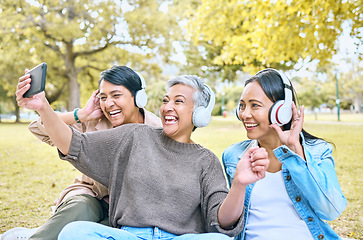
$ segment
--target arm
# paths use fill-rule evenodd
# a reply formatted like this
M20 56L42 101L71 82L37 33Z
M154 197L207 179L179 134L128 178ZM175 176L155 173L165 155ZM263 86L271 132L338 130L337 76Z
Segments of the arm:
M222 204L219 210L218 214L218 218L220 225L224 228L228 228L236 223L240 218L243 212L243 208L244 204L246 186L257 181L265 177L265 172L269 164L268 155L265 148L254 147L249 149L239 162L238 162L232 184L229 192L226 198Z
M87 103L83 108L78 110L77 114L79 119L83 123L76 123L74 116L74 111L65 113L56 113L67 125L73 125L71 126L81 132L85 132L89 126L89 122L98 120L104 116L99 104L99 100L97 97L99 90L95 90L89 99ZM31 122L28 127L31 132L39 139L44 142L52 146L55 146L50 139L48 134L44 127L44 126L40 118ZM95 129L90 129L93 130Z
M338 217L342 213L346 206L347 202L341 190L335 170L334 161L332 154L332 146L326 142L320 141L312 145L305 146L304 149L306 160L303 159L298 155L289 149L285 154L283 150L284 147L280 147L274 150L276 156L284 165L288 169L295 184L299 189L301 193L320 218L327 220L332 220Z
M19 80L15 94L19 107L22 107L37 111L40 116L48 134L53 142L59 149L63 154L67 154L68 152L72 136L72 131L64 122L54 111L45 97L44 91L29 98L23 98L23 94L30 88L31 79L29 73L19 78Z
M326 142L312 145L307 147L305 143L305 148L300 142L300 134L303 125L304 117L303 107L300 108L300 115L294 103L292 103L293 118L290 130L282 131L281 128L275 125L271 125L276 131L281 141L286 147L282 146L274 150L275 155L289 171L296 185L319 217L326 220L332 220L339 216L347 204L346 200L340 188L334 167L334 160L332 156L332 147ZM284 154L283 149L287 147L288 151ZM315 151L310 153L309 149Z

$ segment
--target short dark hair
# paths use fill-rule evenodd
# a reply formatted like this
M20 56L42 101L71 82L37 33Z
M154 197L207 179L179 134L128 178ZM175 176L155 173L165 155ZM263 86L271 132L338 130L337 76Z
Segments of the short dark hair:
M142 89L142 85L141 80L138 74L130 68L129 68L125 66L113 66L112 68L101 72L100 77L98 84L100 85L103 80L105 80L113 84L117 85L121 85L128 89L131 93L133 97L137 91Z

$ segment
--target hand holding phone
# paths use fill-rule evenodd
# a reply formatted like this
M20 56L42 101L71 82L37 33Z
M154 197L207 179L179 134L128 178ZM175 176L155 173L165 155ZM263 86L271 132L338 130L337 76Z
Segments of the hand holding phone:
M30 85L31 85L28 91L24 93L23 97L27 97L28 98L34 95L43 91L44 91L45 87L46 76L47 64L44 62L43 62L32 69L25 74L30 74L31 81Z

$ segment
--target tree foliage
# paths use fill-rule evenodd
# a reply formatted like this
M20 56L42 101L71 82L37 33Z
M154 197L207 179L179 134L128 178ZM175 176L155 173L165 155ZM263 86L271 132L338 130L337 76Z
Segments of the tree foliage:
M0 37L4 41L0 42L1 58L6 55L10 64L16 61L12 54L18 52L20 46L22 50L20 58L29 60L30 55L37 56L30 61L14 64L14 76L10 76L5 80L3 76L1 80L13 83L8 89L11 93L15 88L18 77L22 74L24 68L34 66L40 61L44 61L48 64L47 87L48 98L54 101L60 96L65 97L61 100L68 105L68 110L80 106L80 89L85 90L88 99L91 90L96 87L100 71L110 68L114 64L127 65L138 71L145 70L151 75L158 76L161 72L160 67L155 59L157 57L165 59L172 52L171 43L175 21L167 14L160 9L160 2L156 0L115 1L111 0L77 0L19 1L5 0L0 3ZM1 65L1 70L6 70ZM16 44L12 44L15 39Z
M244 71L252 73L257 71L257 69L266 67L291 68L301 59L305 61L320 60L320 65L324 66L337 51L336 41L342 30L342 23L349 20L353 26L351 34L361 38L359 31L362 26L363 17L361 13L362 0L356 1L321 0L315 1L295 0L297 1L277 0L272 1L258 0L254 1L240 0L225 1L221 0L201 0L200 6L190 14L190 21L188 26L189 38L198 46L203 46L207 43L214 46L216 55L207 60L219 66L228 65L240 65Z

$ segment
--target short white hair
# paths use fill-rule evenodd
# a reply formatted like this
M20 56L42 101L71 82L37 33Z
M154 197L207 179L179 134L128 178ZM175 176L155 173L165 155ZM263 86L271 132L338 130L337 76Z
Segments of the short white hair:
M166 91L170 91L168 90L173 86L178 84L182 84L188 86L189 86L196 90L194 94L193 95L194 109L199 108L197 107L202 106L206 107L208 104L210 98L210 94L208 90L205 86L205 84L202 79L198 76L194 75L181 75L167 81L166 86Z

